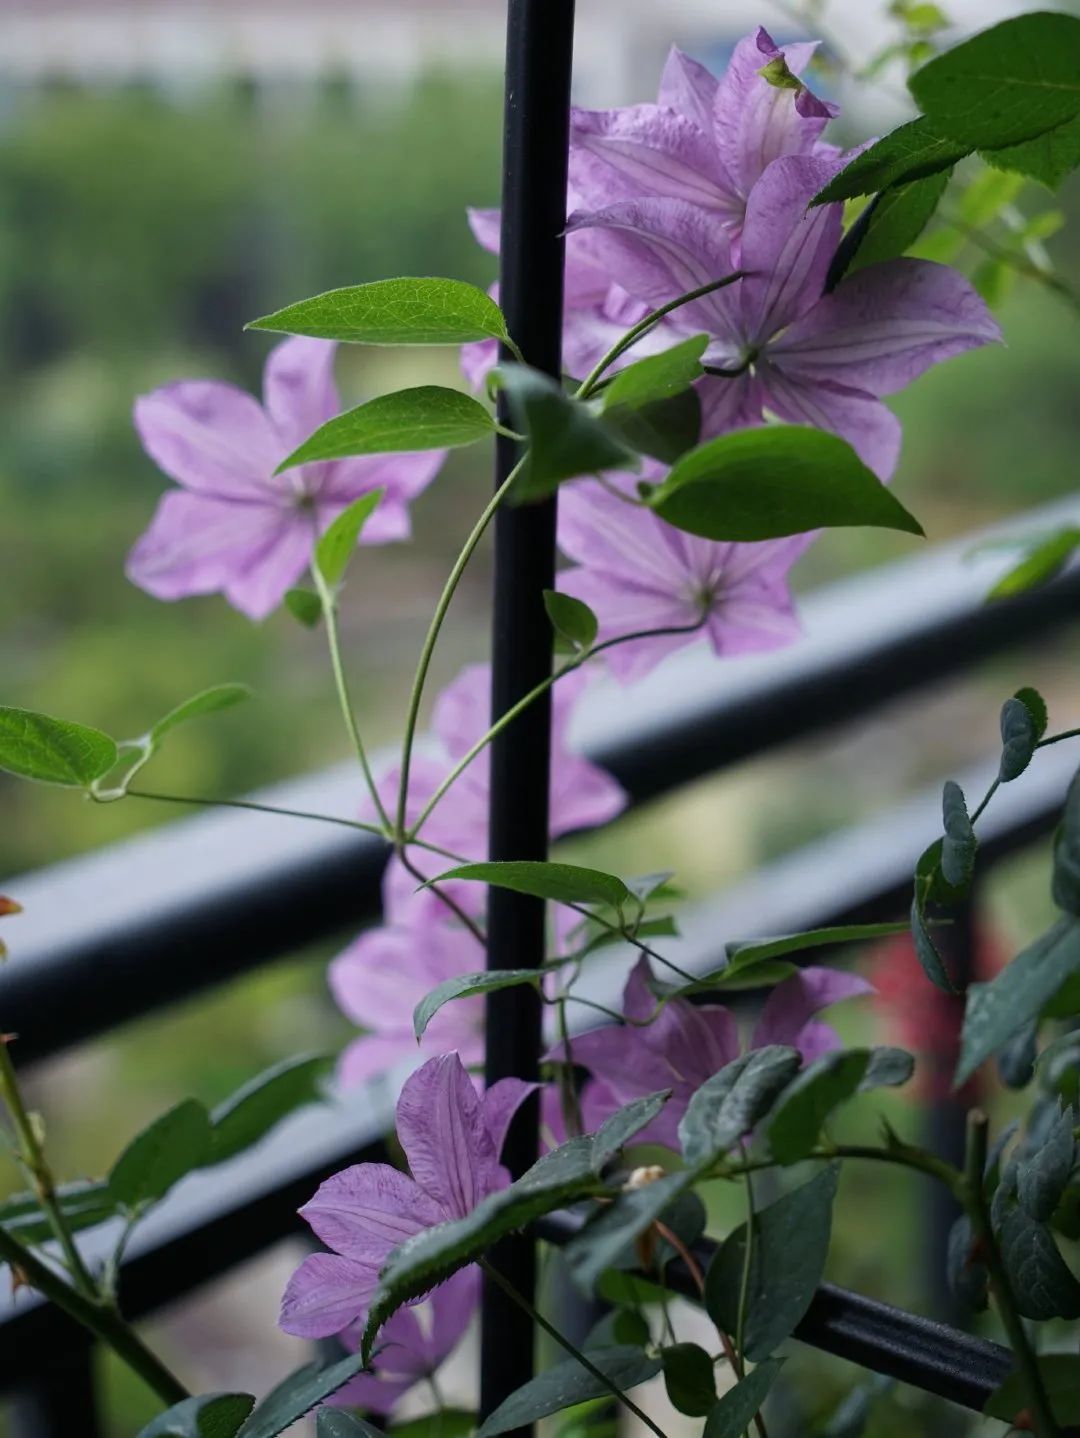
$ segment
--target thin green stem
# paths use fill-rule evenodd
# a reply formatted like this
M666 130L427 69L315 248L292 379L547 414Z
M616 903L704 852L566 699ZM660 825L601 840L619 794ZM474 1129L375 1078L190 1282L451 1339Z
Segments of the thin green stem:
M970 822L973 826L977 820L982 816L1000 786L1000 778L993 781L980 803L970 817Z
M6 1262L34 1289L95 1335L116 1353L132 1371L139 1375L168 1407L182 1401L190 1395L184 1387L128 1325L114 1307L94 1301L72 1287L6 1230L0 1227L0 1261Z
M882 1162L918 1171L934 1178L945 1185L959 1198L963 1192L963 1175L950 1164L922 1150L906 1146L894 1149L880 1148L868 1145L848 1145L840 1144L815 1148L805 1155L806 1160L825 1161L847 1159ZM724 1179L736 1179L748 1174L772 1169L780 1165L773 1159L758 1159L741 1163L721 1165L712 1176Z
M523 1295L485 1258L480 1258L480 1265L487 1276L539 1327L575 1359L610 1393L659 1438L667 1438L662 1429L569 1340L544 1318L527 1298Z
M176 795L151 791L131 789L127 791L128 796L152 801L201 807L217 807L235 809L319 822L345 827L385 839L389 838L386 831L377 825L342 817L264 804L255 801L194 796Z
M0 1095L10 1114L18 1142L18 1153L42 1210L64 1257L64 1261L76 1288L82 1296L91 1301L98 1299L97 1287L79 1251L58 1200L54 1179L38 1134L24 1101L17 1074L9 1053L7 1040L0 1035Z
M563 995L556 1000L559 1033L564 1059L559 1071L559 1085L563 1119L568 1137L575 1137L583 1133L583 1122L579 1097L575 1085L572 1071L573 1063L572 1045L566 1015L567 996Z
M408 856L405 845L399 845L396 851L403 866L424 887L430 889L458 920L462 925L483 947L486 943L485 936L481 928L464 910L457 901L435 882L429 880L412 862Z
M588 399L594 392L597 384L610 366L656 325L663 318L680 307L706 296L743 278L745 272L737 270L731 274L690 291L652 311L623 335L601 359L581 384L575 397L580 400Z
M1043 739L1037 744L1036 748L1041 749L1072 738L1080 737L1080 728L1074 728L1051 736Z

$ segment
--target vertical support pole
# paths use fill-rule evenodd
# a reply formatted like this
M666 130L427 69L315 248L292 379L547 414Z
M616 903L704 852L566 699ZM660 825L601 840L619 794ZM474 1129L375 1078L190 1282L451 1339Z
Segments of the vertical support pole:
M78 1341L70 1353L57 1355L24 1386L12 1394L8 1412L9 1430L13 1438L100 1438L102 1431L97 1398L94 1347Z
M509 0L504 128L500 298L510 332L530 365L551 375L560 375L569 108L575 0ZM554 583L556 506L554 501L502 509L495 521L492 713L497 718L551 672L551 632L541 593ZM531 706L492 744L489 853L492 860L547 858L551 707L547 697ZM533 1374L533 1324L497 1287L486 1281L482 1303L481 1412L487 1414ZM510 1074L530 1081L537 1077L541 1030L539 998L530 987L519 986L488 996L485 1080L489 1085ZM535 899L492 888L488 908L488 967L538 966L544 959L544 905ZM515 1235L499 1245L491 1260L516 1289L531 1300L535 1290L534 1242ZM516 1177L534 1161L538 1146L538 1107L535 1100L523 1106L509 1134L503 1159ZM500 484L519 456L514 442L499 438L495 478Z

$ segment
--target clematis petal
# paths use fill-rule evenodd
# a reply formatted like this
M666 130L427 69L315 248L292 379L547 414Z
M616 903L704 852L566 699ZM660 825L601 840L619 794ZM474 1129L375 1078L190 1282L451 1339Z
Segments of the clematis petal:
M412 1235L447 1219L447 1210L407 1175L383 1163L363 1163L347 1168L324 1181L300 1213L323 1243L344 1257L380 1267L392 1249Z
M757 1048L772 1044L798 1045L801 1032L814 1016L823 1009L845 999L873 993L873 985L859 975L822 967L811 966L802 969L775 987L766 1001L752 1037L752 1047Z
M289 588L293 587L309 565L314 538L312 525L302 511L295 509L287 513L287 522L280 527L267 546L240 572L224 586L225 599L250 618L257 620L263 619L277 608Z
M402 1030L395 1032L364 1034L342 1049L336 1065L336 1079L343 1091L348 1091L385 1074L403 1060L411 1050L415 1053L415 1042L410 1043L411 1035Z
M415 1181L453 1218L464 1217L489 1193L501 1186L502 1176L478 1094L456 1052L429 1060L406 1081L397 1105L397 1132Z
M498 1081L485 1091L482 1100L483 1115L496 1155L501 1153L511 1121L524 1100L541 1087L538 1083L525 1081L514 1077L508 1077Z
M281 440L281 458L296 448L324 423L340 411L341 406L334 378L335 342L298 336L291 337L271 350L264 369L263 388L264 408Z
M724 185L709 130L703 130L688 117L660 106L646 104L607 110L573 109L571 120L570 176L581 209L595 209L644 196L661 196L685 201L726 214L742 206Z
M599 622L598 639L605 641L619 635L664 628L677 628L693 624L698 616L697 608L690 602L660 595L645 588L635 593L618 577L581 567L559 573L558 590L579 599L593 610ZM607 650L603 660L621 683L633 683L647 675L669 654L700 640L700 633L688 632L684 634L658 634L622 643Z
M769 354L789 374L811 380L833 380L880 396L898 392L932 365L976 347L1001 341L1001 330L981 298L963 276L949 266L902 257L855 272L770 344Z
M707 135L711 132L714 107L719 81L706 67L676 47L672 47L662 73L657 103L682 114Z
M291 1277L282 1298L279 1325L285 1332L301 1338L316 1339L335 1335L359 1319L366 1310L378 1286L378 1269L335 1254L314 1254L305 1259Z
M781 418L793 424L807 424L836 433L849 442L866 465L886 483L895 471L900 452L902 435L900 422L884 404L868 393L826 381L807 381L793 377L778 366L763 364L760 368L760 377L766 405Z
M167 475L192 492L220 498L272 502L275 496L287 493L287 486L272 475L287 451L257 400L232 385L211 381L181 381L139 397L134 405L134 423L144 450Z
M494 254L499 254L501 239L501 210L497 208L487 208L469 207L466 212L469 226L476 241L486 250Z
M643 1030L625 1025L610 1025L577 1035L572 1039L569 1050L573 1063L588 1069L594 1077L603 1081L613 1096L616 1107L642 1094L672 1086L674 1076L669 1065L646 1045L642 1038ZM558 1045L546 1056L550 1059L565 1057L565 1046Z

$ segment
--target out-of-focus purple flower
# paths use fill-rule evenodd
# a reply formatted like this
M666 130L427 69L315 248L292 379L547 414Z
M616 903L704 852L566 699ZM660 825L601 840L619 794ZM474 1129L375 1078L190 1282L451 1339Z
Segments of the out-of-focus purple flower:
M631 973L624 990L623 1011L636 1025L611 1025L574 1037L570 1047L573 1062L587 1068L592 1076L581 1095L586 1128L591 1131L611 1113L635 1098L669 1087L673 1094L660 1114L638 1138L678 1149L678 1124L693 1094L706 1080L741 1054L737 1023L728 1009L718 1005L696 1005L685 999L670 1000L649 1026L639 1026L657 1010L648 960L643 956ZM770 994L750 1038L750 1049L779 1043L797 1048L808 1062L840 1046L838 1035L814 1015L840 1000L872 992L872 985L860 977L825 968L807 967L781 982ZM559 1046L552 1056L563 1056Z
M350 502L375 489L384 488L385 496L363 530L362 542L379 544L409 537L408 505L435 477L446 451L429 451L311 463L274 475L275 467L318 427L341 410L333 375L334 343L292 337L271 351L265 366L263 403L228 383L183 380L138 398L133 416L142 445L161 470L182 487L165 493L148 530L131 551L126 570L133 583L164 600L221 591L232 605L255 620L268 615L307 569L315 540Z
M638 639L610 648L604 657L618 678L628 682L647 674L666 654L706 636L718 656L736 655L782 647L801 631L788 584L788 571L816 536L802 535L760 543L719 543L697 538L678 530L642 506L620 499L610 490L617 485L633 497L633 478L608 475L604 487L588 479L562 488L557 529L560 548L580 567L559 574L557 587L585 602L597 614L601 641L642 631L698 625L697 631ZM646 466L646 473L657 478L663 471Z
M311 1255L303 1261L290 1280L282 1300L280 1326L291 1335L311 1339L343 1334L354 1339L378 1286L378 1275L392 1250L410 1236L442 1222L467 1216L483 1198L509 1184L509 1174L498 1160L509 1122L520 1103L536 1087L516 1079L502 1080L481 1097L456 1053L430 1059L406 1081L397 1104L396 1128L412 1177L384 1164L366 1163L349 1167L326 1181L300 1212L330 1252ZM471 1313L476 1291L463 1282L445 1300L454 1299L445 1331L460 1336ZM387 1360L386 1374L420 1376ZM410 1343L408 1324L399 1326L398 1342Z
M772 162L749 194L738 265L747 273L743 281L679 308L658 327L671 345L689 334L707 333L711 338L704 362L733 372L727 377L707 376L699 382L705 415L705 436L761 421L766 410L791 423L812 425L839 433L884 480L892 474L899 454L901 426L880 398L898 391L934 364L1001 338L999 329L982 300L959 273L940 264L903 258L868 267L843 280L831 294L823 294L827 273L841 235L841 206L825 205L809 210L810 201L835 173L836 162L817 157L785 156ZM602 248L612 269L629 292L652 308L735 270L729 238L701 207L682 200L648 197L572 217L571 230L587 228L603 236Z
M386 926L366 931L331 962L328 976L331 992L342 1013L367 1032L347 1046L339 1060L338 1079L344 1087L351 1087L382 1073L418 1051L413 1026L414 1007L431 991L446 980L482 967L483 956L474 938L464 928L433 920L417 928ZM477 1066L483 1059L484 1000L478 996L458 999L444 1006L428 1024L418 1052L429 1055L457 1051L466 1066Z

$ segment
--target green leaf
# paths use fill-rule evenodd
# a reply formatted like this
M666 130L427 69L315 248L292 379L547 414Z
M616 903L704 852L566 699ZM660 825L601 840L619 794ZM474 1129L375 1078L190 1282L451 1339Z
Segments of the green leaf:
M1008 1042L1014 1034L1042 1012L1066 981L1080 972L1080 925L1074 917L1063 918L1015 958L990 983L973 983L968 991L956 1085L963 1084L983 1062Z
M378 506L384 495L383 489L376 489L354 501L338 515L318 540L315 546L313 561L316 569L329 589L334 590L342 579L359 541L364 525Z
M506 322L497 304L481 289L460 280L423 277L391 279L337 289L300 301L250 323L247 328L376 345L456 345L490 338L507 339Z
M322 605L318 595L310 590L299 588L293 588L285 592L284 601L287 609L304 627L312 629L318 625L322 617Z
M948 171L914 180L879 193L847 232L830 273L830 281L835 284L842 273L854 273L863 268L904 255L922 234L936 210L949 182Z
M738 941L726 944L728 964L721 972L721 976L791 953L852 942L874 942L908 932L908 925L902 922L838 925L775 938L744 942Z
M783 1360L771 1359L762 1363L721 1397L709 1414L704 1429L703 1438L740 1438L747 1431L763 1404L771 1387L783 1364Z
M380 1275L380 1286L372 1300L362 1348L365 1361L370 1355L378 1329L400 1306L424 1293L487 1250L497 1239L589 1193L606 1191L594 1173L592 1137L575 1138L541 1157L521 1178L507 1188L486 1197L467 1217L437 1225L408 1239L392 1252Z
M698 1344L682 1341L663 1348L660 1353L666 1390L670 1401L677 1411L691 1417L702 1417L709 1413L717 1400L713 1360Z
M1049 717L1046 703L1039 691L1031 687L1023 687L1017 691L1014 697L1025 705L1031 714L1034 721L1037 739L1041 740L1046 733Z
M609 1396L612 1386L621 1394L654 1377L661 1369L661 1359L648 1355L634 1345L620 1345L588 1352L585 1356L609 1380L606 1385L586 1369L577 1358L568 1358L539 1374L514 1392L487 1418L478 1431L477 1438L487 1438L527 1426L539 1419L588 1400Z
M112 1218L116 1212L116 1205L105 1182L80 1180L58 1186L56 1195L68 1229L77 1232L95 1226ZM51 1240L54 1232L43 1213L37 1194L18 1192L0 1201L0 1226L24 1243L32 1246Z
M1028 705L1018 698L1014 697L1007 700L1001 711L1000 728L1003 747L999 771L1000 782L1008 782L1016 778L1026 770L1035 752L1039 737L1034 716Z
M959 198L957 209L959 219L966 225L978 229L987 227L1000 217L1002 211L1016 200L1024 185L1023 177L1015 174L1009 174L990 167L983 169L964 189Z
M621 914L626 904L635 905L634 896L623 881L616 876L592 869L562 863L531 861L503 861L466 864L447 871L431 882L442 883L451 880L468 880L481 882L559 903L594 904L606 905Z
M1080 528L1066 526L1028 546L1023 558L996 583L987 596L988 600L1002 599L1027 592L1048 582L1058 575L1080 545Z
M161 1198L187 1173L204 1165L209 1159L212 1149L211 1123L206 1108L198 1101L189 1099L163 1114L133 1139L114 1164L108 1179L109 1192L115 1203L129 1211L134 1211Z
M768 1135L772 1156L783 1165L793 1163L809 1154L817 1144L822 1127L834 1110L849 1099L858 1091L866 1073L870 1055L866 1048L825 1053L801 1071L784 1091L769 1122Z
M43 783L87 789L110 770L117 761L118 752L115 740L99 730L31 711L0 706L0 770Z
M759 1121L799 1067L801 1059L797 1049L778 1045L769 1045L734 1060L709 1079L693 1094L679 1126L679 1137L687 1164L695 1169L708 1165L731 1147Z
M667 522L690 533L718 541L758 541L824 528L869 525L923 534L921 527L842 439L830 433L804 426L771 425L727 434L706 443L680 460L647 502Z
M936 130L972 147L1003 147L1025 141L1066 122L1080 112L1080 20L1064 14L1043 12L1014 17L978 34L931 61L909 78L910 90Z
M1052 1216L1068 1185L1076 1154L1074 1135L1075 1117L1071 1107L1066 1107L1053 1124L1035 1152L1018 1163L1016 1174L1018 1203L1032 1219L1047 1221Z
M239 1431L235 1438L275 1438L334 1393L359 1372L364 1365L359 1354L352 1354L328 1366L311 1363L293 1372L261 1401Z
M558 383L538 371L519 365L507 365L497 372L516 429L526 434L529 442L528 456L512 493L516 501L541 499L553 493L562 481L615 468L635 468L636 456L591 411L587 405L567 396Z
M833 1204L839 1176L839 1165L832 1163L807 1183L786 1193L756 1215L745 1326L746 1356L756 1363L768 1357L792 1333L803 1318L822 1279L829 1250ZM731 1233L714 1255L706 1276L705 1304L710 1317L728 1333L736 1330L745 1252L746 1224Z
M156 748L169 732L181 725L200 717L230 708L250 698L253 692L249 686L241 683L227 683L208 688L177 706L156 723L151 729L147 737L152 748Z
M593 1150L593 1161L594 1171L599 1174L626 1146L636 1135L657 1117L673 1092L669 1089L655 1092L633 1100L619 1109L604 1120L594 1137Z
M709 342L709 335L703 334L688 339L658 354L651 355L634 363L617 373L612 381L602 392L601 412L620 409L638 409L662 400L669 399L684 391L704 373L701 360Z
M936 132L928 119L919 118L898 128L861 153L826 186L811 203L817 205L870 195L948 170L974 148Z
M945 834L942 844L940 863L944 880L953 888L965 890L973 878L977 841L969 816L963 792L954 781L949 780L944 783L942 805Z
M380 396L332 418L321 426L278 466L277 473L307 463L355 456L461 447L473 444L495 433L495 421L487 409L466 393L440 386L425 385Z
M448 1408L437 1410L422 1417L401 1423L395 1422L393 1430L393 1438L472 1438L477 1425L476 1415L463 1409Z
M317 1438L384 1438L382 1431L362 1418L337 1409L324 1407L317 1412L316 1431ZM415 1430L416 1422L394 1428L395 1438L400 1438L405 1429ZM467 1415L469 1419L469 1428L463 1431L471 1432L472 1424L472 1415ZM443 1438L450 1438L450 1434L446 1433ZM422 1423L428 1420L417 1420Z
M669 1301L671 1295L666 1288L638 1274L613 1269L603 1274L597 1286L597 1296L610 1303L639 1306L649 1303L663 1304Z
M946 993L957 993L956 988L931 935L926 916L926 904L931 901L946 903L958 902L964 895L951 887L944 878L941 868L943 840L939 839L930 845L921 856L916 867L914 883L914 894L910 915L912 937L919 962L930 981Z
M1075 118L1030 140L1014 146L984 151L983 156L987 163L1000 169L1017 172L1042 184L1055 193L1068 175L1080 165L1080 116Z
M1080 1410L1080 1357L1067 1353L1050 1353L1037 1356L1038 1367L1055 1421L1064 1427L1074 1423ZM1024 1411L1030 1413L1031 1403L1024 1376L1015 1370L990 1397L984 1410L985 1414L1015 1426L1015 1422Z
M250 1394L219 1393L189 1397L159 1415L140 1431L138 1438L234 1438L256 1402Z
M1055 903L1068 914L1080 916L1080 770L1071 781L1067 794L1062 822L1055 837L1054 846L1052 884L1052 896Z
M219 1163L245 1150L262 1139L282 1120L299 1108L322 1101L321 1083L332 1068L333 1060L327 1055L303 1055L285 1060L265 1071L243 1086L211 1112L212 1142L209 1163Z
M604 422L617 438L632 450L659 460L665 464L673 464L699 444L702 424L701 402L696 390L688 389L672 397L636 408L618 407L604 412Z
M563 639L571 652L580 652L590 649L596 640L598 629L598 618L586 603L570 595L551 590L543 590L545 608L557 636Z
M441 1008L455 999L488 993L523 984L530 984L538 989L543 972L536 969L508 969L472 972L453 977L444 981L426 995L414 1008L413 1017L414 1033L418 1043L431 1021Z
M1022 1208L1014 1207L1005 1212L998 1227L998 1242L1017 1310L1025 1317L1042 1320L1058 1317L1072 1319L1080 1317L1080 1286L1060 1255L1051 1231L1045 1224L1035 1221Z
M898 1087L908 1082L914 1072L915 1060L912 1054L898 1047L883 1046L871 1048L869 1061L863 1078L859 1085L859 1092L865 1092L880 1087Z
M606 1204L594 1214L584 1228L565 1246L564 1255L577 1284L591 1292L607 1269L624 1266L634 1255L634 1245L638 1237L662 1216L665 1210L691 1186L695 1177L692 1171L685 1170L656 1179L641 1188L622 1190L611 1204Z

